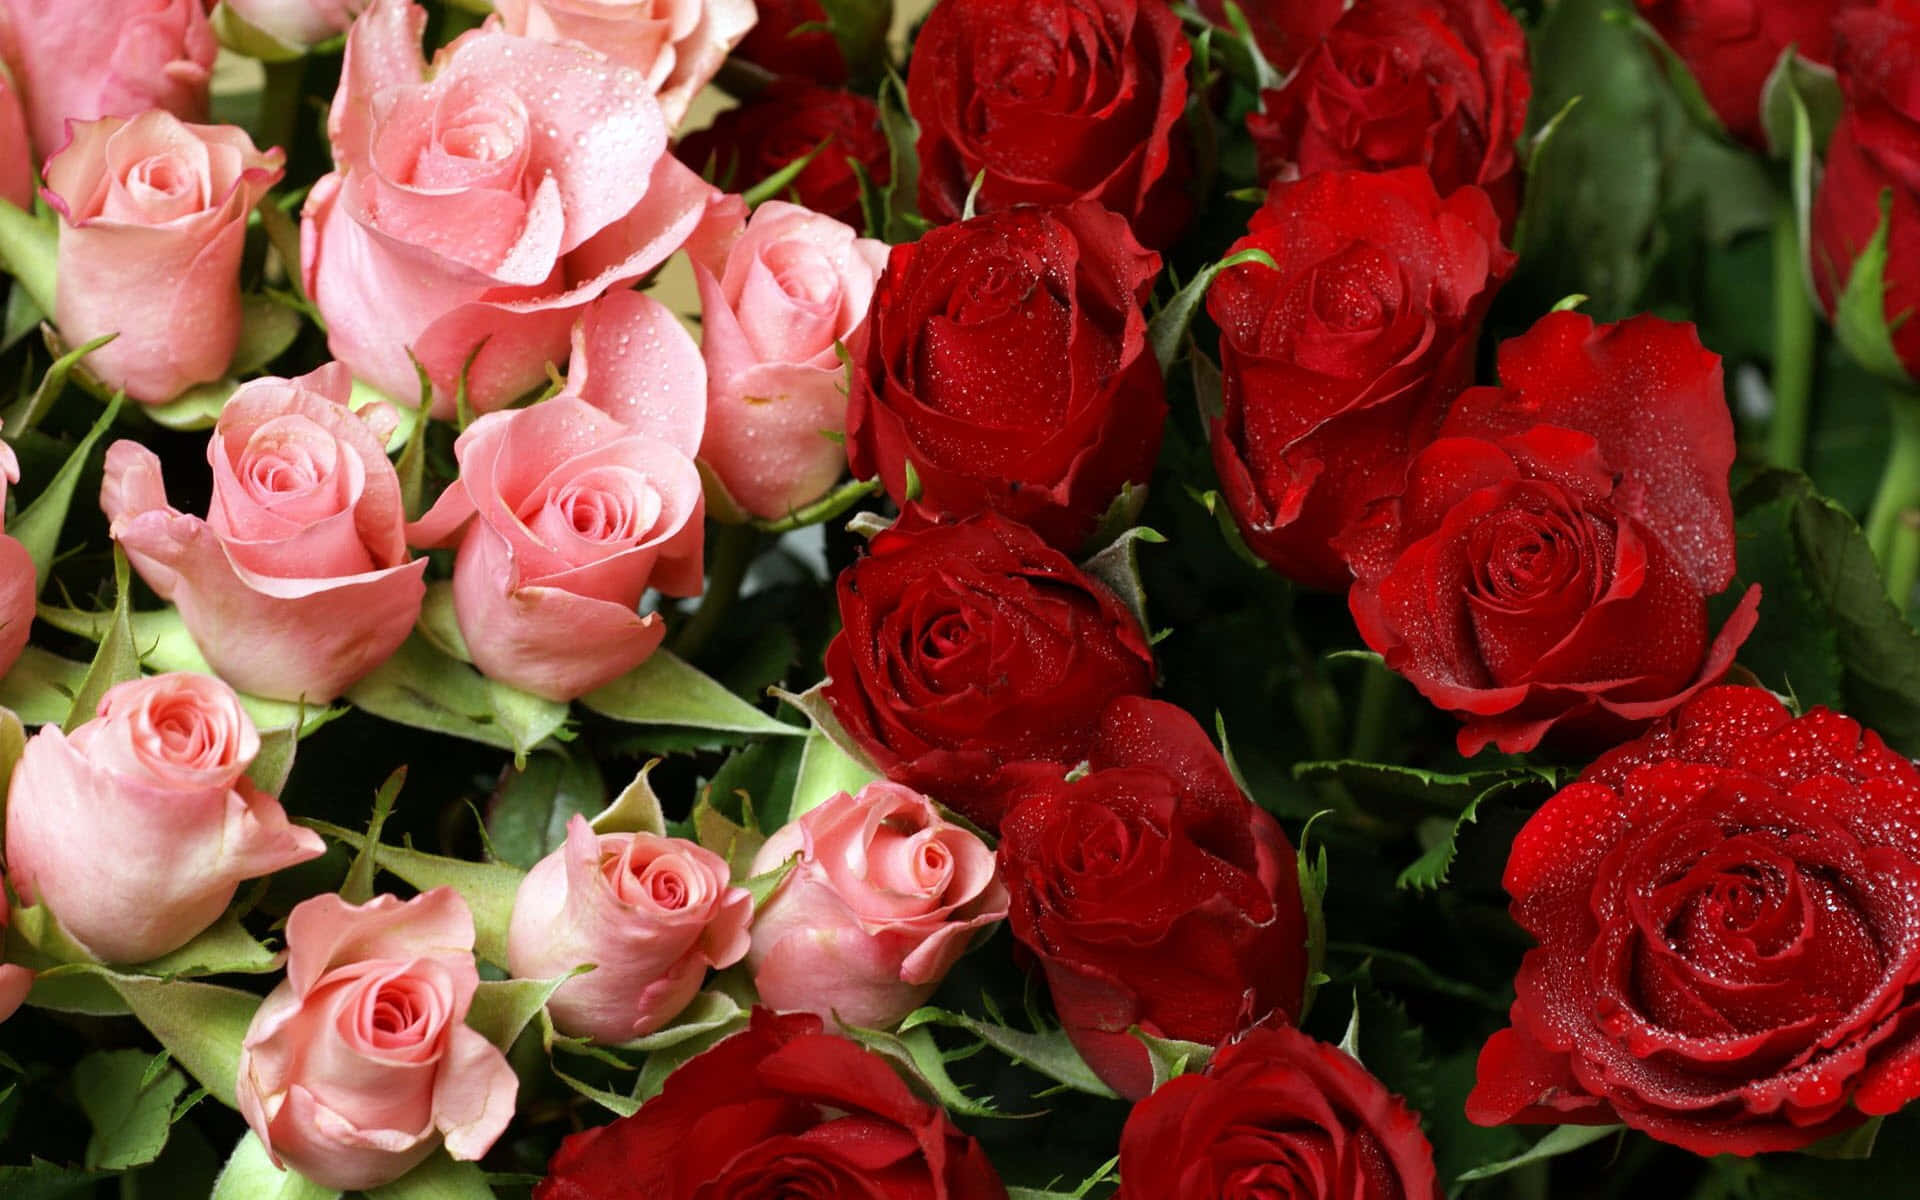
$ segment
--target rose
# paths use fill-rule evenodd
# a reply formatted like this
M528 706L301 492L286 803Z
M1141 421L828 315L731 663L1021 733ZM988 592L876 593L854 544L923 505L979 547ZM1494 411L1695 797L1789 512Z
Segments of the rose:
M1460 715L1459 752L1471 756L1491 741L1508 754L1531 750L1552 732L1563 745L1611 745L1720 677L1755 624L1759 590L1750 590L1711 642L1706 599L1731 583L1735 567L1734 531L1727 479L1735 448L1719 358L1703 348L1693 327L1643 315L1608 327L1568 311L1548 316L1499 349L1501 388L1474 388L1457 399L1436 440L1414 458L1399 496L1381 503L1340 541L1358 575L1348 601L1362 638L1436 705Z
M971 194L975 213L993 212L1024 204L1056 205L1089 198L1126 217L1140 241L1155 247L1169 246L1186 223L1191 205L1186 190L1192 154L1184 118L1190 50L1169 7L1158 0L946 0L933 8L915 40L907 82L908 109L918 123L919 209L936 225L960 220Z
M1247 544L1284 575L1310 586L1342 591L1352 576L1330 542L1370 503L1398 487L1411 452L1430 438L1448 402L1470 382L1479 326L1493 294L1516 260L1499 242L1498 219L1483 191L1465 186L1442 201L1425 172L1410 168L1383 173L1323 171L1294 183L1276 182L1233 251L1265 250L1279 269L1252 262L1225 270L1208 293L1208 309L1220 330L1223 411L1210 423L1213 456L1225 496Z
M16 964L0 964L0 1022L5 1022L24 1002L35 979L32 969ZM0 903L0 937L4 936L9 919L8 907ZM0 876L0 895L4 895L4 878Z
M1005 918L1008 894L996 875L993 852L974 834L942 818L929 799L902 785L882 781L868 784L856 795L841 792L774 833L757 853L751 869L757 876L793 864L755 916L748 960L761 1001L778 1011L806 1011L862 1028L890 1028L925 1001L980 931Z
M753 900L747 889L730 886L726 860L691 842L644 833L595 834L584 817L576 815L568 822L565 845L536 863L517 890L508 931L508 964L515 977L537 979L563 976L585 964L595 969L565 981L548 1002L548 1010L560 1032L619 1044L655 1031L680 1014L699 990L708 968L727 968L746 955Z
M1848 8L1865 6L1869 0L1678 0L1636 0L1641 14L1685 63L1708 102L1733 135L1759 148L1765 145L1759 110L1763 88L1784 50L1792 45L1801 57L1821 65L1830 62L1835 14Z
M1920 921L1909 899L1920 885L1920 772L1851 719L1819 707L1798 718L1761 689L1728 687L1706 691L1637 739L1604 755L1530 819L1514 841L1504 876L1515 919L1539 942L1520 966L1510 1027L1484 1048L1466 1111L1475 1122L1623 1123L1702 1155L1798 1149L1916 1099L1913 973L1920 958Z
M71 126L72 140L46 163L47 199L60 215L55 318L65 341L76 346L113 332L118 338L87 356L86 365L110 385L145 403L164 403L193 385L222 377L238 343L241 326L240 264L249 212L282 173L283 152L276 148L261 154L244 131L232 126L188 126L163 110L150 110L130 120L114 117Z
M0 199L24 210L32 210L35 187L35 158L32 150L18 93L4 61L0 59Z
M831 87L847 83L849 75L847 59L832 30L821 0L756 0L757 20L735 49L734 57L762 68L777 77L811 80ZM877 23L883 34L890 21L891 0L885 0L890 20Z
M1160 370L1148 346L1143 312L1160 260L1133 240L1124 220L1085 202L1063 207L1008 210L928 232L918 242L894 247L873 302L866 353L855 358L847 423L847 453L856 476L879 476L898 504L910 494L909 467L922 485L921 502L933 510L961 516L991 507L1032 526L1057 547L1075 551L1124 485L1146 483L1158 452L1166 408Z
M512 1118L518 1081L502 1053L465 1022L479 981L473 954L474 925L466 904L453 889L441 886L405 902L385 894L356 906L329 892L296 904L287 921L288 977L260 1004L241 1044L236 1105L276 1166L289 1167L322 1188L348 1190L375 1188L399 1177L442 1145L455 1160L477 1160L492 1146Z
M346 32L357 15L367 6L368 0L220 0L214 11L215 28L225 42L242 53L275 58L293 57Z
M891 179L890 147L881 129L878 105L858 93L782 79L740 106L718 114L708 128L686 136L675 150L683 162L734 188L744 188L768 178L798 159L813 156L789 185L801 205L857 228L864 227L860 179L853 166L856 162L870 180L883 188Z
M779 201L767 201L748 220L717 236L690 244L689 252L701 302L702 350L707 366L707 419L699 456L736 505L757 517L778 518L824 495L844 470L846 451L827 435L844 429L846 401L839 347L856 356L864 349L868 306L887 255L885 243L861 237L837 220Z
M332 353L372 386L408 404L420 393L413 355L432 379L437 416L451 417L462 377L473 409L491 412L544 383L546 364L562 358L572 324L592 299L659 266L697 226L714 191L667 153L666 126L641 76L575 44L545 44L485 28L462 36L440 53L430 73L417 48L426 13L402 0L375 0L350 31L341 85L329 114L336 171L317 182L306 204L301 244L305 287L327 322Z
M1016 778L997 856L1010 894L1009 927L1044 971L1057 1015L1076 1049L1100 1078L1124 1097L1137 1100L1151 1090L1154 1071L1148 1048L1129 1031L1212 1045L1257 1024L1298 1019L1307 972L1306 931L1294 851L1273 818L1246 799L1218 751L1190 715L1166 702L1123 696L1106 709L1087 755L1090 772L1072 781L1060 764L1026 763L1007 772Z
M1332 27L1347 6L1346 0L1252 0L1240 5L1258 50L1282 77L1294 69ZM1197 9L1214 25L1224 31L1232 28L1226 9L1226 0L1201 0Z
M1441 1200L1432 1150L1414 1113L1350 1055L1289 1027L1258 1029L1217 1051L1203 1073L1181 1075L1167 1082L1133 1108L1121 1133L1119 1200L1155 1200L1166 1197L1273 1197L1277 1200Z
M348 409L352 380L343 365L332 363L296 380L258 379L241 386L225 404L208 444L214 491L204 522L168 505L160 458L134 440L117 441L108 450L100 500L112 534L156 594L175 603L200 652L223 678L252 694L324 705L390 658L415 625L423 598L425 559L412 560L406 548L400 482L383 446L393 415L383 407L366 419Z
M182 947L219 918L242 882L318 857L325 849L317 833L291 825L278 802L248 781L244 773L259 749L258 735L229 687L206 675L170 674L127 681L104 692L95 716L67 734L49 723L29 741L12 775L7 792L5 846L12 886L25 903L44 905L70 937L104 962L144 962Z
M570 700L623 674L651 656L665 634L659 614L639 615L636 607L649 585L675 595L696 595L701 589L704 504L698 472L689 456L699 434L678 443L624 425L573 395L562 395L530 407L489 414L471 424L454 444L460 475L408 534L414 546L458 546L453 579L454 613L474 663L488 676L554 700Z
M1849 9L1835 18L1835 64L1847 105L1828 145L1826 165L1812 213L1812 261L1814 282L1828 313L1833 313L1852 275L1855 260L1869 245L1882 221L1881 197L1891 191L1887 255L1883 268L1884 312L1894 349L1910 375L1920 376L1920 323L1904 318L1920 306L1920 97L1910 85L1920 65L1920 11L1909 5L1886 4L1874 9Z
M26 547L15 538L0 533L0 678L4 677L25 649L36 612L38 580L34 564ZM4 515L7 484L19 482L19 469L17 457L11 445L0 441L0 515Z
M1487 191L1508 230L1517 216L1520 181L1516 153L1531 89L1525 35L1498 0L1368 0L1347 9L1281 88L1264 91L1261 110L1248 117L1263 179L1304 177L1328 169L1386 170L1414 165L1428 170L1442 195L1473 184Z
M640 73L647 89L655 93L668 126L679 124L695 94L712 78L729 52L756 22L754 0L496 0L495 9L506 33L551 41L572 41L588 46L620 65Z
M815 1200L871 1197L875 1200L1005 1200L1007 1194L979 1143L959 1130L940 1108L915 1096L881 1057L846 1039L824 1033L818 1016L755 1010L750 1027L693 1058L668 1075L661 1092L631 1116L568 1136L549 1164L547 1177L534 1189L534 1200L608 1200L639 1195L655 1200L760 1196Z
M1101 713L1115 697L1148 693L1154 672L1150 646L1138 622L1116 596L1026 529L991 514L942 525L912 507L891 528L873 537L866 556L842 570L836 586L843 627L825 651L825 696L840 724L889 777L937 800L991 831L1005 810L996 778L1003 764L1031 759L1072 764L1085 757Z
M204 0L91 0L88 4L50 3L45 0L0 0L0 54L16 78L38 160L49 157L68 143L67 121L85 122L104 117L133 117L157 107L189 121L207 117L211 67L219 47L207 20Z

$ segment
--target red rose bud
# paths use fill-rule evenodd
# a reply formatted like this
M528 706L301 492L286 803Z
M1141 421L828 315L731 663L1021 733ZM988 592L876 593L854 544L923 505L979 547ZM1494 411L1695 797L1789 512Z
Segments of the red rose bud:
M1515 260L1500 244L1498 220L1484 192L1468 186L1442 201L1425 172L1412 168L1381 174L1333 170L1275 186L1233 251L1265 250L1279 269L1251 262L1226 270L1208 292L1208 309L1220 330L1223 413L1211 422L1213 456L1225 496L1248 545L1282 574L1308 586L1344 590L1352 576L1330 541L1371 502L1398 489L1411 453L1431 438L1447 403L1471 381L1475 341L1487 306Z
M1475 1122L1623 1123L1701 1155L1795 1150L1920 1098L1920 1014L1911 987L1920 951L1920 771L1851 719L1819 707L1798 718L1760 688L1728 687L1706 691L1640 738L1603 756L1531 818L1513 843L1504 878L1516 920L1539 941L1519 968L1511 1026L1484 1048L1466 1111Z
M943 0L933 8L914 44L907 84L908 107L919 126L919 205L922 216L938 224L959 220L977 178L981 180L973 211L992 212L1023 204L1056 204L1090 198L1127 217L1142 242L1163 249L1178 236L1192 210L1186 190L1192 154L1184 117L1190 49L1170 8L1159 0Z
M1006 808L998 777L1004 764L1034 759L1071 765L1087 757L1102 711L1117 697L1146 695L1154 677L1151 649L1142 628L1117 597L1023 527L991 514L939 526L911 507L892 528L874 537L867 555L840 573L838 593L843 629L827 647L825 695L839 720L889 777L922 792L991 831Z
M1330 169L1381 171L1408 166L1426 167L1443 195L1470 184L1486 189L1508 230L1517 216L1520 181L1515 145L1523 133L1531 88L1524 33L1498 0L1372 0L1351 6L1282 87L1264 92L1261 111L1248 115L1262 179L1295 178Z
M874 1200L1006 1200L1007 1193L978 1142L958 1129L940 1108L915 1096L883 1058L844 1038L824 1033L820 1017L755 1010L750 1027L686 1062L667 1077L661 1093L628 1117L567 1137L549 1164L547 1177L533 1190L534 1200L690 1200L726 1197L870 1198Z
M1108 707L1086 757L1091 771L1073 782L1059 765L1032 763L1011 768L1013 805L1003 824L998 860L1010 895L1010 927L1046 975L1056 1013L1079 1053L1099 1077L1122 1096L1137 1100L1152 1087L1153 1069L1147 1046L1128 1031L1212 1045L1263 1021L1293 1022L1301 1012L1306 974L1305 925L1294 851L1275 820L1244 797L1219 752L1190 715L1166 702L1128 696Z
M1203 1073L1175 1077L1134 1107L1122 1132L1120 1150L1121 1187L1114 1200L1163 1200L1174 1197L1263 1195L1300 1200L1441 1200L1432 1150L1414 1113L1346 1052L1285 1027L1257 1030L1217 1052Z
M1579 313L1556 313L1499 349L1501 387L1470 389L1457 400L1435 440L1413 459L1402 494L1377 506L1339 541L1358 575L1348 601L1362 638L1434 703L1462 717L1459 751L1470 756L1491 742L1509 754L1533 749L1552 731L1563 745L1605 745L1666 713L1721 676L1755 623L1759 588L1750 589L1718 636L1711 638L1705 597L1724 591L1735 574L1735 535L1727 479L1735 448L1719 358L1703 348L1693 327L1646 316L1603 327Z
M1651 0L1636 0L1642 14L1686 65L1712 108L1734 137L1759 148L1765 144L1759 109L1764 85L1784 50L1792 45L1801 57L1822 65L1830 62L1835 13L1871 0Z
M743 191L799 159L814 155L789 186L803 205L859 229L864 228L860 181L853 164L857 162L876 184L885 185L891 178L890 152L874 101L854 93L795 81L780 81L741 106L718 114L709 127L686 136L676 147L676 157L696 171L708 172L715 182L733 191Z
M780 77L836 86L846 84L849 75L845 55L829 24L829 17L819 0L756 0L757 22L734 50L734 56ZM889 21L877 24L883 36Z
M872 303L866 354L855 363L847 420L847 448L853 472L864 479L878 474L897 504L910 499L909 468L921 486L920 502L932 511L960 516L992 508L1030 525L1056 546L1076 550L1125 484L1147 482L1159 449L1166 408L1161 374L1146 340L1145 304L1161 261L1134 239L1125 221L1095 204L1084 203L995 213L930 231L915 243L894 247Z
M1332 27L1347 6L1347 0L1248 0L1239 5L1261 54L1282 76L1291 71ZM1223 29L1233 28L1226 11L1226 0L1200 0L1198 10L1214 25Z

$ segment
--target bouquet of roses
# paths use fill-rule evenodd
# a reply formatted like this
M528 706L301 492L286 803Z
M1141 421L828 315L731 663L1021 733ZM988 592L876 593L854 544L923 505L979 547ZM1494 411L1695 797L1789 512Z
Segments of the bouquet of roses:
M1919 1160L1920 921L1920 423L1920 2L1907 0L889 0L0 0L0 929L0 1195L415 1200L1077 1200L1520 1200L1647 1195L1736 1200L1910 1195Z

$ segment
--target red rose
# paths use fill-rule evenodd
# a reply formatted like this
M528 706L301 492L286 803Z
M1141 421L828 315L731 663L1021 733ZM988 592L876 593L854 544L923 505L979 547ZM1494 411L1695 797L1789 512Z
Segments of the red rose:
M1517 213L1520 182L1515 147L1524 130L1530 86L1524 33L1498 0L1371 0L1351 5L1283 87L1264 92L1261 110L1248 117L1263 179L1299 177L1338 168L1378 171L1407 166L1425 166L1443 195L1470 184L1487 190L1508 229Z
M633 1115L565 1138L533 1200L685 1200L772 1196L806 1200L1005 1200L1007 1193L979 1144L954 1126L943 1110L916 1097L880 1057L841 1037L824 1033L819 1016L754 1010L750 1027L688 1061L668 1076L662 1092Z
M1872 0L1636 0L1642 14L1687 65L1712 108L1734 136L1757 147L1764 144L1759 108L1763 86L1785 49L1791 44L1802 57L1823 65L1830 61L1835 13Z
M1126 696L1108 707L1086 756L1091 772L1071 782L1060 765L1025 764L1008 769L1014 802L1003 822L998 862L1011 896L1009 919L1015 937L1040 962L1061 1024L1088 1065L1119 1094L1136 1100L1150 1090L1154 1071L1145 1045L1128 1031L1135 1027L1153 1036L1215 1044L1258 1023L1298 1019L1306 974L1305 926L1294 851L1274 819L1243 796L1219 752L1191 716L1169 703Z
M1347 0L1250 0L1239 5L1261 53L1282 76L1292 70L1334 24L1347 6ZM1224 29L1232 28L1226 12L1226 0L1200 0L1198 10L1213 24Z
M1455 402L1436 440L1413 459L1402 495L1380 504L1341 540L1358 576L1348 601L1362 638L1433 702L1463 718L1458 749L1471 756L1491 741L1509 753L1533 749L1551 729L1567 744L1607 743L1662 715L1722 675L1755 623L1759 589L1752 589L1710 645L1706 597L1726 589L1734 574L1734 528L1727 484L1735 447L1719 357L1703 349L1693 327L1644 315L1607 327L1572 312L1552 314L1499 349L1501 387L1469 389Z
M880 126L878 108L872 100L852 92L781 80L741 106L719 113L708 128L686 136L675 150L681 161L698 172L713 166L713 179L736 191L748 188L825 144L790 185L805 207L834 217L858 230L865 227L860 182L852 164L857 161L875 183L884 185L891 177L890 150Z
M874 537L865 556L841 572L837 587L843 627L825 650L826 695L838 720L890 778L919 790L991 831L1006 807L998 776L1006 763L1039 760L1073 765L1086 756L1104 708L1117 697L1147 694L1155 675L1150 646L1139 624L1118 598L1025 528L990 514L951 524L934 524L920 509L910 507L893 527Z
M846 84L849 75L845 56L830 27L826 11L819 0L756 0L757 21L733 50L733 56L781 77L808 80L830 86Z
M1498 220L1484 192L1468 186L1442 201L1425 172L1410 168L1382 174L1340 171L1317 173L1295 183L1276 183L1234 250L1265 249L1279 269L1248 263L1223 272L1208 294L1208 309L1219 328L1224 410L1211 424L1213 456L1226 498L1250 547L1282 573L1310 587L1344 590L1352 576L1329 542L1371 502L1398 488L1410 453L1430 438L1447 403L1470 382L1479 325L1496 287L1510 272L1515 258L1500 245Z
M1120 1189L1113 1200L1170 1200L1177 1197L1274 1197L1278 1200L1441 1200L1432 1150L1414 1113L1348 1054L1289 1027L1255 1030L1217 1052L1203 1074L1176 1076L1132 1109L1120 1138Z
M1516 920L1538 940L1519 970L1511 1021L1482 1051L1467 1114L1477 1122L1619 1122L1701 1155L1800 1148L1920 1097L1920 908L1920 771L1848 717L1818 708L1796 719L1769 692L1728 686L1706 691L1641 738L1606 754L1530 819L1513 844L1504 879Z
M1126 217L1143 243L1161 248L1173 242L1192 208L1186 192L1191 154L1184 114L1190 49L1170 8L1157 0L940 0L915 38L907 84L908 106L918 125L920 214L937 224L958 221L977 177L983 176L974 211L991 212L1022 204L1059 204L1091 198Z
M1885 312L1895 348L1909 373L1920 377L1920 323L1910 316L1920 305L1920 86L1920 4L1912 0L1889 0L1879 8L1846 11L1836 19L1836 67L1847 104L1828 147L1825 171L1812 213L1813 275L1824 304L1831 313L1852 272L1854 260L1866 247L1881 222L1881 193L1891 188L1893 202L1885 276Z
M847 419L847 445L852 471L864 479L878 474L897 503L908 498L910 465L922 486L921 503L935 512L963 515L992 507L1032 526L1054 545L1076 550L1125 483L1146 483L1157 456L1166 409L1162 377L1147 344L1144 305L1160 260L1134 240L1125 221L1090 201L1055 208L1022 208L932 230L915 243L894 247L871 304L866 354L855 363Z

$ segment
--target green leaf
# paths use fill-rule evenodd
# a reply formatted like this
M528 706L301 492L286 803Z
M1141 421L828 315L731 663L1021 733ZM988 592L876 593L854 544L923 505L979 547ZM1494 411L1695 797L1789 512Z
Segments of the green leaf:
M1054 1028L1039 1032L1027 1032L935 1007L921 1007L902 1019L900 1029L904 1034L929 1023L964 1030L1014 1061L1046 1077L1077 1091L1104 1098L1117 1098L1115 1093L1088 1067L1062 1029Z
M452 585L450 581L435 581L427 585L420 616L415 630L442 653L461 662L472 663L471 653L460 630L454 608Z
M580 698L583 705L605 716L630 723L666 725L770 736L802 736L805 729L778 721L733 694L715 680L665 650L659 650L631 672Z
M290 777L296 756L299 732L298 723L275 729L259 729L260 749L247 771L248 779L269 795L279 795Z
M84 356L114 340L118 334L106 334L60 355L53 362L34 391L7 412L0 425L9 440L17 441L26 433L36 427L62 393L70 373Z
M93 974L116 990L140 1022L205 1089L228 1107L236 1107L235 1091L244 1036L261 999L248 993L204 983L120 974L100 966L70 965L56 968L48 974Z
M836 41L855 85L871 81L877 73L876 67L887 63L886 38L894 16L892 0L822 0L821 7L826 15L828 27Z
M232 379L224 379L193 387L167 403L142 407L143 415L162 427L181 432L191 432L212 429L238 385Z
M797 695L778 688L770 689L771 693L807 717L813 729L826 738L856 765L876 778L885 775L863 749L846 731L834 714L824 691L825 684L821 683Z
M92 1053L75 1065L73 1078L76 1097L93 1127L85 1153L86 1166L96 1169L123 1169L153 1162L165 1148L171 1128L174 1103L187 1086L185 1076L170 1066L152 1073L155 1056L142 1050L117 1050ZM158 1057L164 1065L165 1053Z
M654 759L647 762L607 808L592 818L590 823L596 833L642 832L657 835L666 834L666 823L661 803L651 785L649 776L661 760Z
M488 837L492 850L503 861L526 871L565 843L567 826L573 816L592 817L607 807L606 787L592 757L564 751L535 754L524 767L508 772L486 816Z
M1797 140L1797 128L1803 114L1814 154L1823 154L1844 105L1834 68L1806 59L1791 45L1783 50L1763 86L1760 107L1761 122L1773 157L1784 160L1793 157Z
M356 854L339 889L340 896L349 904L366 904L375 894L375 879L379 866L378 855L382 832L406 780L408 768L403 764L390 773L376 793L366 836L356 844Z
M369 1200L493 1200L494 1194L483 1170L475 1163L454 1161L443 1149L438 1151L398 1180L366 1191Z
M297 1173L274 1166L264 1146L252 1131L244 1135L227 1161L215 1183L211 1200L337 1200L341 1193L313 1183Z
M267 974L279 969L284 957L258 941L246 930L237 913L231 911L180 949L130 969L137 973L168 977L231 974Z
M1457 842L1465 826L1477 822L1479 806L1484 799L1495 792L1515 785L1502 782L1473 797L1452 823L1442 822L1443 831L1416 861L1403 870L1395 880L1395 886L1401 889L1436 890L1446 882L1457 853Z
M1518 767L1460 773L1437 772L1393 764L1347 760L1321 760L1295 763L1294 778L1304 782L1335 780L1361 794L1379 794L1416 802L1455 814L1499 783L1530 782L1552 787L1557 783L1557 776L1547 768Z
M1718 138L1727 138L1726 127L1713 108L1685 60L1646 19L1633 10L1618 7L1607 11L1607 18L1628 28L1654 53L1661 64L1684 110L1700 128Z
M1278 265L1266 251L1255 248L1242 251L1204 267L1185 287L1181 288L1149 322L1148 338L1163 374L1170 369L1197 311L1214 281L1223 270L1254 262L1276 271Z
M780 862L777 866L746 879L740 884L751 894L754 911L759 911L792 871L799 858L797 853Z
M1105 548L1082 564L1083 571L1104 583L1119 597L1139 622L1143 631L1151 628L1148 620L1145 588L1139 567L1137 550L1140 543L1164 544L1166 539L1155 530L1144 526L1135 526L1122 533Z
M755 518L748 521L758 531L773 534L780 534L830 521L863 499L881 491L881 480L877 477L867 480L852 480L839 486L820 499L791 512L787 516L770 520Z
M698 993L692 1002L665 1028L623 1044L620 1048L652 1053L682 1045L692 1039L744 1026L749 1018L749 1009L731 994L714 987Z
M24 751L26 740L25 728L18 715L10 709L0 706L0 828L4 828L4 808L12 772Z
M924 225L917 211L917 192L919 169L917 149L918 127L909 109L904 82L890 69L881 83L877 97L881 124L890 148L890 178L882 193L883 224L875 233L889 243L909 242L917 238Z
M242 321L240 338L227 370L229 377L240 378L263 371L291 346L301 331L304 320L299 312L263 295L246 295L242 301Z
M1008 1187L1009 1200L1082 1200L1097 1186L1113 1179L1119 1162L1117 1155L1097 1168L1073 1190L1068 1192L1018 1187Z
M564 975L553 979L516 979L501 981L483 981L478 985L466 1023L504 1052L509 1049L524 1030L544 1008L548 1000L572 975Z
M58 540L68 514L80 476L95 445L111 425L123 400L116 395L40 495L8 525L7 532L25 546L34 564L36 576L44 587L58 547Z
M1135 1026L1127 1032L1147 1048L1153 1069L1152 1089L1156 1090L1170 1079L1204 1068L1214 1050L1213 1046L1201 1043L1155 1037Z
M29 645L8 672L0 677L0 706L12 710L23 724L31 726L62 723L72 709L73 697L82 685L88 670L88 665L63 658Z
M417 632L409 636L395 655L348 691L345 698L355 706L390 721L520 753L533 749L559 730L566 718L566 706L547 702L551 707L530 706L503 719L498 707L508 695L469 666L445 654Z
M1915 386L1892 342L1891 329L1885 310L1886 292L1885 279L1892 215L1893 193L1891 187L1883 189L1879 198L1881 217L1871 240L1855 260L1834 310L1834 330L1854 360L1877 376L1908 388ZM1911 313L1902 313L1899 320L1911 319Z
M786 819L793 820L842 792L854 794L881 776L842 750L820 730L814 729L806 737Z
M54 313L57 275L57 225L50 220L44 221L8 202L0 199L0 269L13 277L43 313Z
M1306 925L1308 966L1301 1013L1302 1022L1310 1010L1320 982L1326 978L1324 969L1327 950L1327 930L1325 902L1329 879L1329 867L1326 847L1321 844L1317 858L1309 857L1309 837L1313 823L1322 813L1308 820L1301 832L1296 853L1296 865Z
M111 687L135 678L140 674L140 661L131 630L129 608L131 592L130 566L123 550L116 544L114 551L116 598L111 620L98 646L95 657L77 691L63 727L68 733L95 716L101 698Z
M1619 1125L1584 1126L1580 1125L1563 1125L1555 1127L1525 1152L1512 1158L1472 1169L1462 1173L1455 1182L1463 1183L1492 1178L1522 1167L1572 1152L1623 1131L1624 1127Z
M975 1117L1008 1117L1013 1116L967 1094L951 1077L946 1068L946 1058L933 1038L931 1030L923 1026L896 1034L881 1030L868 1029L842 1024L842 1030L848 1038L896 1063L922 1082L945 1109L958 1114Z
M502 967L506 962L506 936L514 900L524 873L516 868L500 863L478 863L429 854L409 848L378 845L373 852L378 867L422 890L448 885L460 893L474 916L476 932L476 954ZM366 835L325 822L309 821L304 823L327 837L359 850L369 845Z
M96 1171L78 1167L63 1166L35 1158L30 1164L21 1166L0 1166L0 1195L10 1200L65 1200L70 1197L99 1196L102 1182L114 1179L120 1171Z
M833 140L831 135L815 145L805 154L793 160L741 193L742 198L750 209L756 208L768 200L778 198L793 182Z

